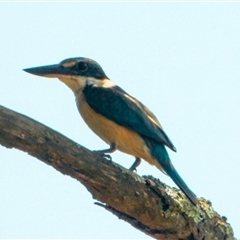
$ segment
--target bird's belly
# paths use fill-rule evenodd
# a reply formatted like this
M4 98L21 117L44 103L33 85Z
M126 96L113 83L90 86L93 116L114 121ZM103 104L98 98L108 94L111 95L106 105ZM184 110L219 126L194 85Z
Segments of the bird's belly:
M118 150L140 158L144 159L150 163L156 165L155 161L152 157L148 148L143 140L140 135L124 127L119 125L116 123L97 113L93 110L90 107L83 98L78 96L77 101L78 108L81 115L84 120L91 130L96 134L103 140L108 144L115 143Z

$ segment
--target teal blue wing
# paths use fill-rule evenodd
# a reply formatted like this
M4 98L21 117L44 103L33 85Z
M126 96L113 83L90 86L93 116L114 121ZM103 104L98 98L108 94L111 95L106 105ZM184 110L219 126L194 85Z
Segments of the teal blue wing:
M118 124L134 131L143 136L154 140L168 147L174 151L176 151L176 149L166 134L161 127L156 118L147 107L146 107L140 102L126 93L126 92L117 86L111 87L106 88L92 85L87 85L83 90L84 96L87 102L94 111L117 123Z

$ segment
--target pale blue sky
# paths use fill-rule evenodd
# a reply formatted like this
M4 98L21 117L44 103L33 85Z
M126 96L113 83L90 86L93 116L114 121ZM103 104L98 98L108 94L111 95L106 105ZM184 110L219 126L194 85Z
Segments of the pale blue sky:
M196 195L210 200L218 213L227 217L235 232L236 237L240 237L239 219L240 211L239 204L240 166L239 162L240 150L240 116L239 112L240 102L240 3L85 3L0 3L1 54L0 61L0 104L26 115L58 131L90 149L99 149L106 148L105 144L87 128L78 113L72 92L57 80L37 77L23 72L23 68L57 63L66 58L80 56L88 57L98 61L110 78L124 89L147 105L157 116L171 140L177 148L177 153L169 152L175 166L183 178ZM94 200L84 187L77 181L61 174L52 168L20 151L7 149L0 146L0 196L0 238L150 238L94 204ZM138 169L139 175L153 175L169 185L174 186L173 182L158 170L143 162ZM126 167L132 164L134 158L118 152L113 154L113 160Z

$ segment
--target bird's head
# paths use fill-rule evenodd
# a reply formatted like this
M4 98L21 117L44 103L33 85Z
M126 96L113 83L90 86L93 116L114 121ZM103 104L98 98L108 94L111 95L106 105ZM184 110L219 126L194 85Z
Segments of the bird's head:
M82 88L87 84L95 84L101 86L110 81L99 64L93 60L88 58L80 57L76 58L72 58L66 59L62 61L58 64L43 66L24 69L23 70L29 73L40 76L52 78L57 78L63 82L71 89L75 92Z

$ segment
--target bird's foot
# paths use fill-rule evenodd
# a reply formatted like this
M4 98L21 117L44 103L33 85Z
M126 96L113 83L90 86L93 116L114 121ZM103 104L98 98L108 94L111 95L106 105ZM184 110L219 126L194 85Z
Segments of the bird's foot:
M93 152L98 154L100 156L110 161L112 161L112 159L111 155L107 154L106 154L103 152L97 150L93 150Z
M141 163L141 159L137 157L136 156L135 161L129 169L131 171L136 171L137 173L137 168L140 164Z
M132 166L128 169L133 172L137 172L137 168Z

